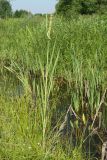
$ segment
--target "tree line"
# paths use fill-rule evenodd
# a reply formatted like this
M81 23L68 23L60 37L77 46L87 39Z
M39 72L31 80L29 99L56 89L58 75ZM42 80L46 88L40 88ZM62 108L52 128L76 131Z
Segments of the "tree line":
M107 12L107 0L59 0L56 6L56 12L57 14L61 14L67 16L65 15L69 16L75 14L82 14L80 15L86 14L84 15L90 14L88 15L95 14L103 14Z
M14 12L13 12L11 4L8 0L0 0L0 18L5 18L12 17L19 18L27 16L31 16L32 14L32 13L25 10L20 9L22 10L17 10Z
M86 14L84 15L90 14L88 15L97 14L103 14L107 12L107 0L58 0L58 3L56 5L56 10L55 14L67 16L69 17L75 14L82 14L80 15ZM17 10L14 12L12 11L12 7L10 1L8 0L0 0L0 18L13 17L18 18L27 16L31 16L32 14L32 13L25 10Z

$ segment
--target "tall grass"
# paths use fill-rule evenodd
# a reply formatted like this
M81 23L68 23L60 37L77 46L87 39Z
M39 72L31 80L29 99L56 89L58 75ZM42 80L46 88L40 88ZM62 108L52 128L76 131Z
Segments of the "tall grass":
M0 150L1 159L55 159L78 159L83 160L87 151L90 155L90 147L91 143L87 143L87 150L82 151L82 146L88 138L93 133L93 129L99 125L99 118L101 121L101 128L98 134L101 141L105 140L102 130L106 130L107 119L106 118L107 113L106 106L106 94L104 98L104 102L100 107L101 100L106 88L106 67L107 69L106 56L107 49L106 42L107 22L105 17L97 17L81 17L72 19L69 21L55 17L49 20L49 17L36 21L36 19L26 20L28 19L12 20L1 20L0 27L0 35L3 35L0 41L0 93L1 123L0 142L2 146ZM72 124L72 133L75 133L75 148L72 144L68 144L69 142L67 138L63 139L64 144L61 143L60 139L57 135L58 129L63 121L67 110L70 104L78 115L79 119ZM87 130L87 127L89 120L91 121ZM94 119L96 120L94 126L93 123Z

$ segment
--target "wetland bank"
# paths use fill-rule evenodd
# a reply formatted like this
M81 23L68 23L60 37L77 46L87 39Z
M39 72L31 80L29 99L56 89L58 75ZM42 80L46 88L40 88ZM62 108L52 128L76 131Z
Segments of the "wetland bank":
M40 160L46 159L47 160L80 160L101 158L101 144L107 140L107 71L107 21L106 16L79 16L68 21L62 18L53 17L51 24L48 17L39 19L33 18L29 19L14 19L0 20L0 89L0 122L0 158L8 160L31 160L35 159ZM62 127L64 124L66 128Z

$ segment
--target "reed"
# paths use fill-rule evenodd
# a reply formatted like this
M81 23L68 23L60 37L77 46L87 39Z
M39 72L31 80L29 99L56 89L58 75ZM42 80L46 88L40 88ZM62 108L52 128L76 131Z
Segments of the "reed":
M1 20L0 25L0 35L3 35L0 40L0 106L1 114L0 118L1 122L0 129L0 139L1 147L0 151L1 159L12 159L16 160L31 159L51 159L55 160L60 159L76 159L83 160L87 154L87 159L96 156L93 152L92 154L90 145L92 145L91 138L94 134L96 132L101 141L96 144L98 148L98 152L100 152L101 144L106 138L105 134L107 127L107 111L106 107L107 103L106 101L107 97L106 92L107 84L106 79L107 65L106 60L107 56L106 33L107 22L104 16L85 17L85 16L73 18L69 21L58 17L50 16L50 20L48 16L45 18L41 17L38 21L34 18L30 19L23 19L15 20L17 19ZM71 122L71 135L75 135L75 142L64 137L62 142L61 137L58 137L58 131L64 120L67 111L70 104L78 117L73 123ZM87 151L83 148L88 144ZM84 154L82 153L84 149Z

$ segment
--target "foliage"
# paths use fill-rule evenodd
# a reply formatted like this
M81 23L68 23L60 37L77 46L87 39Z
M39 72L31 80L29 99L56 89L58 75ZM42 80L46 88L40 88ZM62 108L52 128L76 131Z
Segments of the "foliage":
M16 10L14 14L15 19L16 18L20 18L30 16L32 15L31 12L25 11L27 10Z
M10 2L7 0L0 0L0 17L3 18L11 17L12 15L12 8Z
M56 9L57 14L64 13L62 14L66 14L66 12L68 12L71 6L72 2L72 0L71 1L69 0L61 0L61 2L60 0L58 4L57 2Z
M96 5L96 1L94 0L84 0L86 1L82 0L80 4L81 7L80 12L82 14L91 14L96 13L96 8L97 10Z
M61 14L65 16L67 15L68 17L70 12L70 14L73 14L77 13L82 14L89 14L98 13L102 13L104 12L105 13L106 8L107 10L107 0L66 0L68 1L64 0L59 0L59 1L56 6L56 12L57 14Z

